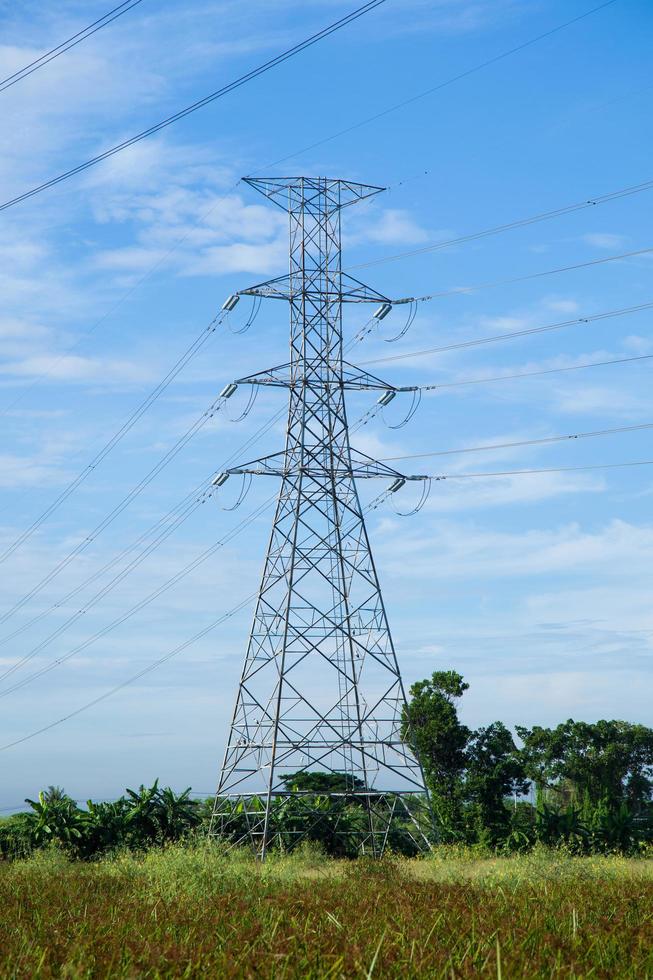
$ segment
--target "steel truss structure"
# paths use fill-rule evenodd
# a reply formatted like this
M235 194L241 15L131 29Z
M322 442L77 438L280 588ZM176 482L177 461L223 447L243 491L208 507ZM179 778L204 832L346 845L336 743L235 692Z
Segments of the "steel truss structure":
M246 183L288 212L290 225L290 274L241 291L241 295L287 300L290 308L290 363L238 380L239 384L284 386L290 393L285 451L237 466L227 473L275 475L282 481L214 808L212 831L239 842L248 841L261 858L275 842L288 847L328 826L336 850L379 855L401 835L418 851L429 846L430 812L421 766L401 736L405 695L356 485L358 478L407 479L401 473L350 448L344 391L353 388L394 388L343 360L342 303L389 303L388 298L345 274L341 267L341 211L384 189L337 179L297 177L272 179L246 178ZM339 774L323 792L307 785L300 774L316 773Z

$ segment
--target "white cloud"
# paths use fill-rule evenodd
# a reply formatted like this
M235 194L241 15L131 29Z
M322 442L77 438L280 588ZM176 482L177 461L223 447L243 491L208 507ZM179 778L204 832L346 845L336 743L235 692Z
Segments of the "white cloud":
M362 244L405 245L419 244L433 240L427 230L421 227L410 213L404 210L387 208L383 210L377 218L371 208L365 211L362 216L357 218L352 216L350 229L343 235L344 248Z
M280 274L287 262L287 247L284 243L276 242L263 245L256 245L241 243L207 248L199 258L189 260L184 270L184 275L224 275L228 273L248 273L256 275L265 275Z
M551 388L551 399L557 412L572 415L596 415L612 417L618 415L630 418L637 418L649 409L649 401L644 394L631 389L623 379L619 385L604 384L600 385L576 384L557 384Z
M485 725L498 718L504 719L509 725L524 724L556 725L568 717L578 720L596 721L601 718L636 718L646 724L652 722L650 706L650 672L625 669L615 663L614 669L562 670L492 674L481 669L466 673L467 680L471 682L470 690L464 696L461 714L463 721L474 726Z
M612 250L624 246L627 240L626 236L619 234L603 232L605 233L588 233L583 236L583 241L588 244L596 248L607 250Z
M580 309L580 305L575 299L556 299L552 298L545 301L545 305L554 312L560 313L571 314L576 312Z
M626 349L637 354L647 354L653 350L653 338L637 335L629 335L623 339L623 344Z
M397 568L402 567L407 577L447 578L451 576L496 578L535 575L562 575L601 568L603 577L648 577L650 573L650 554L653 547L653 527L637 526L615 519L597 532L585 531L577 523L548 530L533 529L514 533L490 529L473 524L449 523L441 520L429 526L428 517L422 517L420 531L410 531L394 522L386 523L384 531L384 553L391 553Z
M39 377L46 374L52 380L60 381L79 382L96 381L104 383L140 383L153 377L153 371L145 364L109 358L101 359L69 354L70 355L34 356L3 364L0 368L0 374L16 377Z
M61 481L60 473L52 470L52 466L36 457L28 458L21 456L4 453L0 455L0 488L7 489L58 485Z
M21 341L44 337L49 335L49 330L41 325L32 323L16 318L0 318L0 341L3 345L3 350L5 350L4 341L8 339L11 341Z

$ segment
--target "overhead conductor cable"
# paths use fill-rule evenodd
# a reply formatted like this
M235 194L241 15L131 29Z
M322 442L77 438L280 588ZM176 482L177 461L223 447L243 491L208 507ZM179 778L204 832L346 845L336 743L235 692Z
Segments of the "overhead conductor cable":
M206 343L227 316L227 312L220 312L200 334L181 356L162 380L154 388L86 466L74 479L28 528L24 530L0 556L0 562L4 561L26 541L93 472L132 428Z
M267 72L382 5L387 0L369 0L369 1L307 38L203 98L133 136L74 167L0 204L0 212L28 199L113 156L123 150L155 134L209 104L221 98L259 76Z

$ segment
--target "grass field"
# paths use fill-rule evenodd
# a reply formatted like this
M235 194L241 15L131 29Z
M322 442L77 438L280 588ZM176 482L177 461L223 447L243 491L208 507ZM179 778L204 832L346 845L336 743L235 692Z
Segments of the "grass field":
M503 977L620 977L653 978L653 859L574 858L542 852L514 858L481 859L449 854L418 860L338 862L310 853L272 858L261 868L246 854L221 855L206 848L174 848L139 858L127 856L92 864L69 863L62 855L48 852L28 861L0 864L0 974L1 978L66 977Z

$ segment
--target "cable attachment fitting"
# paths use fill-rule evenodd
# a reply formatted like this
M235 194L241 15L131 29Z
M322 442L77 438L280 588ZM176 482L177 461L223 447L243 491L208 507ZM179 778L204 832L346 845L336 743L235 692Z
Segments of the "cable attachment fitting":
M416 413L420 405L422 394L420 388L405 388L400 391L408 391L412 394L412 398L410 406L404 417L397 424L391 424L385 417L384 409L394 398L399 391L396 389L389 389L378 399L377 403L380 407L384 423L388 428L396 430L402 428L410 422Z
M424 478L421 496L417 504L411 509L407 511L401 511L397 510L391 505L396 515L400 517L408 517L413 516L421 510L427 502L431 492L432 482L431 478ZM405 484L406 479L397 480L389 489L389 491L395 492ZM394 490L395 484L398 484ZM418 477L417 479L422 479Z
M417 302L411 301L407 318L405 323L399 333L392 337L388 338L383 338L385 342L392 343L397 341L404 337L412 325L416 317L417 311Z
M219 504L221 510L226 511L232 511L237 509L243 502L247 496L252 483L253 477L249 474L243 474L241 489L234 503L230 506L223 506ZM215 491L222 487L227 481L231 475L229 471L224 471L212 479L210 491L207 496L211 497Z
M259 393L259 387L252 385L246 405L237 417L233 417L227 416L232 423L238 423L247 417L253 408ZM226 385L220 393L219 398L225 402L231 398L239 388L238 382L231 382Z
M234 335L242 335L250 328L256 319L260 310L262 301L261 297L254 297L252 301L252 305L244 323L240 327L236 328L232 325L231 320L229 323L230 332ZM227 302L231 302L232 298L231 296ZM236 293L236 299L240 298Z

